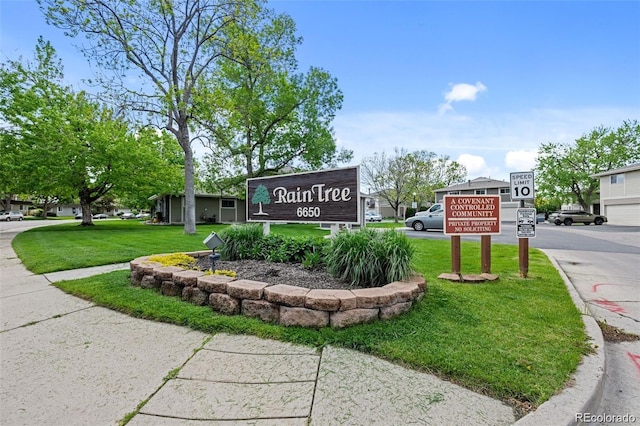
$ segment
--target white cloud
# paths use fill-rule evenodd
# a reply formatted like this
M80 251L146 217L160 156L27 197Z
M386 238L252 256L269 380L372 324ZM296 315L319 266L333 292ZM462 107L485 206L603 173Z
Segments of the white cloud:
M510 151L506 153L504 161L505 166L509 169L516 171L528 171L533 169L536 164L537 150L518 150L516 151Z
M480 175L488 169L485 159L481 156L469 154L462 154L457 158L457 162L458 162L466 167L469 176L473 176Z
M451 84L451 89L445 93L445 103L440 105L439 104L438 113L443 114L454 109L451 104L454 102L467 101L475 101L479 93L487 90L487 87L480 82L478 82L474 85L465 83Z

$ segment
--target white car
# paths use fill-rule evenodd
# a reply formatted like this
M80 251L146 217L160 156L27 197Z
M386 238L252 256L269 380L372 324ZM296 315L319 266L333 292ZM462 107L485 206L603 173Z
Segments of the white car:
M21 212L17 211L5 211L1 213L0 214L0 220L7 221L13 221L17 220L18 221L22 221L23 219L23 215Z
M374 212L366 212L365 215L365 220L368 222L375 222L373 221L381 222L382 220L382 216Z

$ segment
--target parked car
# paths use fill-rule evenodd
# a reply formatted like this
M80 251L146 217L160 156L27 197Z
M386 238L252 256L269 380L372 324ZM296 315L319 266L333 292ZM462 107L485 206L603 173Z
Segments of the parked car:
M545 222L546 218L546 214L544 213L537 213L536 216L536 223L540 223Z
M580 210L568 210L566 211L561 211L558 215L554 216L553 221L554 225L559 225L563 224L569 226L575 223L582 223L586 225L593 223L596 225L601 225L608 221L606 217L602 215L597 215L593 214Z
M435 212L440 211L444 208L442 203L434 203L429 209L422 211L416 212L415 216L423 216L428 215Z
M7 221L22 221L23 219L23 215L21 212L17 211L5 211L0 213L0 220Z
M75 215L75 219L82 219L82 213L78 213Z
M410 217L405 220L405 226L412 228L417 231L433 229L443 230L444 226L444 210L437 210L439 211L432 212L428 214Z
M110 217L106 214L102 213L98 214L93 215L93 219L107 219Z
M136 219L136 215L135 215L132 213L124 213L119 217L123 220L130 219Z
M150 214L148 213L138 213L135 217L139 219L146 219L150 218Z
M382 221L382 217L381 215L374 212L366 212L365 215L365 221L370 222L375 222L373 221L380 222Z
M548 214L547 219L549 223L553 223L555 222L555 218L562 212L560 211L554 211Z

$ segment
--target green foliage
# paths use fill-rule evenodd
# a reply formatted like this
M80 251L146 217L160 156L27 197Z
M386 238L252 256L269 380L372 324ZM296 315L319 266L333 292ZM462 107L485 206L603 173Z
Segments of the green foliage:
M239 260L243 259L266 260L271 262L288 263L302 263L309 253L322 253L323 247L327 244L324 239L315 237L297 236L288 236L272 233L268 235L263 235L262 225L256 224L248 224L246 225L236 225L226 229L219 235L225 242L220 251L222 260Z
M327 252L326 262L328 270L336 277L355 286L374 287L385 285L391 282L407 279L413 270L411 265L414 248L406 235L392 230L380 231L370 228L366 228L358 232L341 232L333 240Z
M150 129L131 129L126 121L107 108L95 102L84 92L77 93L62 84L62 67L52 46L39 38L34 62L10 61L0 68L0 117L9 125L1 141L11 141L0 161L0 170L4 168L6 161L12 161L10 169L17 178L10 183L10 193L29 193L42 200L46 198L45 207L53 199L64 200L79 199L83 211L91 211L91 205L101 199L107 201L117 195L140 193L146 198L162 189L172 189L171 182L181 182L180 167L176 165L173 156L166 154L167 136ZM88 215L84 224L92 224Z
M252 254L253 248L263 239L263 229L261 224L246 224L244 225L234 225L220 232L219 236L224 242L219 251L221 255L221 259L232 261L252 258Z
M319 249L318 251L310 252L306 253L305 257L302 262L304 268L312 270L318 268L323 262L323 254Z
M197 262L195 258L191 256L184 253L171 253L173 254L156 255L150 256L149 261L152 262L157 262L165 266L177 266L182 267L186 269L190 269L194 267Z
M268 8L262 8L255 14L245 14L227 25L224 31L229 40L228 47L231 54L222 56L217 75L202 81L195 104L204 119L200 123L205 126L215 144L210 144L211 152L205 159L208 166L206 180L212 191L218 186L243 188L245 178L271 175L288 166L299 169L314 170L335 166L350 159L352 155L350 151L338 149L331 126L336 111L341 108L343 96L337 85L337 80L326 71L312 66L307 73L299 73L294 51L303 40L296 35L295 21L287 14L278 14ZM253 203L267 204L265 194L256 192Z
M110 95L112 104L125 105L148 123L161 123L169 133L173 135L183 151L185 206L184 232L195 235L195 177L191 130L195 127L201 127L202 117L194 106L201 82L209 80L217 68L217 59L230 53L227 49L229 42L221 31L242 16L250 16L258 4L252 1L219 2L151 1L87 2L83 1L41 0L40 5L48 22L74 37L81 33L85 35L87 43L83 43L82 51L101 71L97 80L106 90L105 96ZM142 174L137 168L139 163L128 172L137 175ZM123 70L127 70L127 75L136 78L121 78Z
M216 269L213 273L215 275L221 275L230 277L234 278L238 275L237 274L235 271L231 270L220 270Z
M584 210L589 210L591 204L598 198L599 178L592 175L618 168L640 161L640 123L636 120L626 120L618 129L613 129L602 126L596 128L576 140L574 144L564 144L551 142L542 144L538 152L536 171L537 187L541 196L555 202L578 202Z
M410 204L414 199L420 205L433 200L434 190L463 180L467 173L465 167L455 161L450 160L448 156L437 157L435 153L424 150L409 152L405 149L395 148L394 155L387 156L384 152L378 153L364 159L361 165L361 174L363 183L388 203L395 212L396 222L400 206Z

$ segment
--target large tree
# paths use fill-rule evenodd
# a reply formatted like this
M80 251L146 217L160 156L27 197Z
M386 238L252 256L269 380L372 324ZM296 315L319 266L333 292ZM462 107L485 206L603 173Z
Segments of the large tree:
M361 165L361 175L363 183L383 199L394 209L396 223L400 206L405 205L414 198L419 201L426 201L431 199L434 189L463 180L466 176L466 170L464 166L450 159L446 156L437 157L435 153L423 150L412 152L396 148L393 156L388 156L383 152L364 159Z
M415 199L420 206L434 199L436 189L448 186L454 183L463 181L467 176L466 168L461 164L452 160L447 156L438 156L433 152L425 150L420 150L404 154L405 158L403 160L406 164L406 173L408 177L407 196L415 194Z
M103 82L120 99L122 107L147 113L161 121L157 124L175 136L184 153L185 233L192 234L196 232L195 219L194 156L190 126L195 112L192 108L198 82L207 77L216 67L216 62L220 55L228 51L222 30L242 14L250 14L255 2L251 0L145 0L138 1L116 0L38 0L46 15L49 23L68 31L68 35L74 37L79 33L85 34L93 43L82 51L102 69L114 71L114 78Z
M62 67L51 44L39 38L34 62L10 61L0 68L0 118L3 147L2 167L8 167L16 178L11 183L11 193L30 193L37 198L78 199L82 207L84 225L92 225L91 205L105 195L131 192L141 188L166 189L166 178L175 179L177 168L164 160L161 150L163 146L162 139L155 129L130 130L128 123L108 109L93 101L84 92L76 93L62 83Z
M627 120L617 129L601 126L595 128L590 132L577 139L574 144L566 144L550 142L541 144L538 153L536 169L537 188L541 196L551 199L559 199L565 202L569 201L578 202L584 210L589 210L592 203L598 199L599 179L590 177L594 174L625 166L640 161L640 125L637 120Z
M342 94L335 79L326 71L313 67L306 73L298 72L295 50L302 40L295 35L295 23L287 14L276 14L269 9L262 8L257 15L245 15L223 29L230 41L228 54L222 59L217 73L209 80L203 79L197 104L200 109L197 116L204 119L199 123L206 133L212 153L206 157L210 182L214 182L220 187L244 184L245 179L278 173L283 169L316 169L334 166L351 158L351 151L337 150L331 124L336 112L342 105Z

